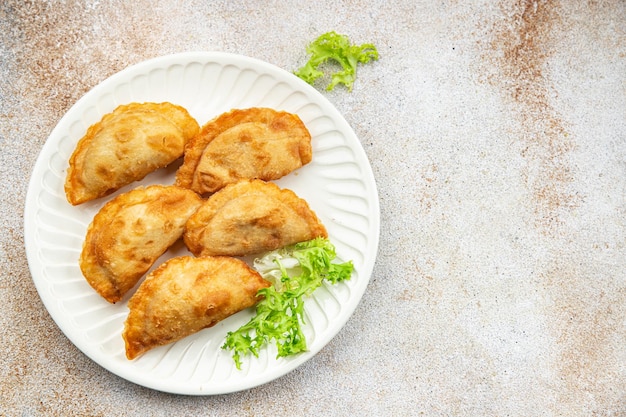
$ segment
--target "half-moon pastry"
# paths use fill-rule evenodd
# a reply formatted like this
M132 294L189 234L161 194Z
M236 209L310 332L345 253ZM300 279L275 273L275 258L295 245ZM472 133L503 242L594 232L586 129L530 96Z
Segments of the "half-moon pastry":
M185 226L183 237L185 243L191 252L197 256L217 255L244 256L272 250L318 237L327 237L327 231L307 202L288 189L281 189L276 184L259 180L243 180L230 185L211 195L189 219Z
M181 237L187 220L201 206L202 200L194 191L174 186L153 185L145 188L141 187L120 195L105 204L95 216L88 228L79 261L79 266L88 283L103 297L112 304L119 301L128 291L132 289L160 256Z
M297 115L268 108L250 108L248 109L236 109L218 116L204 125L199 134L190 141L185 150L184 162L178 170L176 176L176 184L193 190L202 195L213 193L226 185L242 179L253 179L272 180L280 178L310 162L312 158L311 136L307 128Z
M255 305L258 300L257 293L261 288L268 287L272 284L241 260L230 257L209 257L195 258L188 255L171 259L150 273L130 299L128 304L129 312L123 333L127 359L133 359L152 348L174 342L211 326L237 312Z
M187 142L198 133L200 128L197 122L183 107L165 102L163 103L134 103L119 106L111 113L105 115L100 121L89 127L85 135L79 141L70 159L65 184L66 199L74 206L109 194L126 185L142 179L148 174L171 163L182 156Z

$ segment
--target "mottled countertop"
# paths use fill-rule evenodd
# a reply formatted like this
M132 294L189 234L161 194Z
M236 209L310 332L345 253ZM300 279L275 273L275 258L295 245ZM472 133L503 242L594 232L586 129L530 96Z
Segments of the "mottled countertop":
M513 416L626 416L626 3L620 0L596 1L425 1L421 0L273 1L38 1L4 0L0 5L0 306L0 416L336 415ZM149 58L184 51L222 51L252 56L292 72L306 61L306 44L330 29L347 35L356 43L375 43L381 60L359 68L354 90L317 88L337 107L357 134L370 161L379 191L381 224L379 253L369 285L355 312L340 333L313 358L286 376L247 391L217 396L184 396L163 393L130 383L94 363L71 343L47 313L30 276L25 251L23 214L29 179L38 155L52 129L79 98L110 75Z

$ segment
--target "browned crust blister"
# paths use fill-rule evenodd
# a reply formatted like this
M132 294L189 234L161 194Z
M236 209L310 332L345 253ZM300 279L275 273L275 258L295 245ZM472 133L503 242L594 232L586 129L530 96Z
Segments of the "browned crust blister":
M217 255L244 256L277 249L291 244L319 237L327 237L326 229L304 199L299 198L293 191L279 188L276 184L259 180L242 180L225 187L208 198L202 205L189 219L185 227L183 238L189 250L197 256Z
M145 188L141 187L120 195L106 203L95 216L88 229L79 261L80 268L88 282L103 298L112 303L120 301L125 294L132 289L160 256L181 237L187 220L202 203L201 198L191 190L173 186L154 185Z
M123 335L128 359L133 359L149 349L176 341L213 325L233 314L256 304L258 290L270 286L270 282L264 279L243 261L232 257L208 257L196 258L187 256L171 259L150 273L129 301L128 306L130 311L124 327Z
M176 175L176 184L193 190L202 195L213 193L227 185L243 179L259 179L268 181L278 179L310 162L312 158L311 137L309 131L297 115L283 111L266 108L236 109L222 114L205 124L198 135L186 146L184 160Z
M76 205L108 195L126 185L142 179L148 174L171 163L183 155L185 146L189 140L197 134L200 128L197 122L183 107L165 102L163 103L133 103L118 106L113 112L105 115L100 121L89 127L86 133L79 141L70 159L64 188L68 202Z

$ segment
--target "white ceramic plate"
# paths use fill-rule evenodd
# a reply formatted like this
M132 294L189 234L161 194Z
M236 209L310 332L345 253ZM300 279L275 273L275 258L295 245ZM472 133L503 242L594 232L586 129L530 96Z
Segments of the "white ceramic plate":
M38 158L30 181L25 208L25 245L32 277L39 293L51 316L69 339L90 358L108 370L132 382L161 391L193 395L221 394L246 389L271 381L298 367L325 346L341 329L354 311L368 284L377 253L379 233L379 211L377 191L370 165L357 137L340 113L316 90L290 73L261 61L233 54L201 52L171 55L147 61L123 70L92 89L71 108L51 133ZM74 207L65 200L64 183L69 157L89 126L122 103L167 101L184 106L201 124L230 109L265 106L297 113L312 133L313 162L276 182L306 199L325 225L341 260L352 260L356 269L349 282L321 287L306 302L308 352L293 357L276 359L275 346L264 349L258 358L245 356L242 370L236 370L230 352L221 349L226 333L236 329L253 315L252 309L243 311L210 328L170 345L157 348L132 361L126 360L121 332L127 315L127 298L114 305L107 303L87 284L80 271L77 262L88 224L103 204L114 196L142 184L173 183L176 166L160 170L106 198ZM176 245L156 263L187 252L183 245Z

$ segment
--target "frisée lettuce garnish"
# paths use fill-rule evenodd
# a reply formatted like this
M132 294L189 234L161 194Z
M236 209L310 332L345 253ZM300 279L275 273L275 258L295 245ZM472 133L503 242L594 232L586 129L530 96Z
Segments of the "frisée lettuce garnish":
M264 297L256 304L256 313L248 322L235 331L228 332L222 348L233 351L233 359L238 369L241 369L242 355L251 354L257 357L261 348L274 341L278 349L277 357L283 357L307 351L307 344L302 328L304 321L304 298L310 296L325 280L332 284L350 279L353 269L353 262L335 263L331 262L336 258L335 248L327 238L317 238L312 240L295 244L270 252L254 261L254 268L266 279L272 282L272 286L259 290L258 295Z
M359 46L350 44L350 39L346 36L332 31L321 35L316 40L309 44L306 50L311 56L306 64L295 72L295 75L312 85L319 78L324 76L324 72L317 68L322 64L328 61L333 61L341 66L343 69L332 74L331 80L326 89L329 91L334 89L337 84L343 84L351 92L356 76L357 65L360 63L367 63L373 60L378 60L379 56L377 49L373 44L367 43Z

